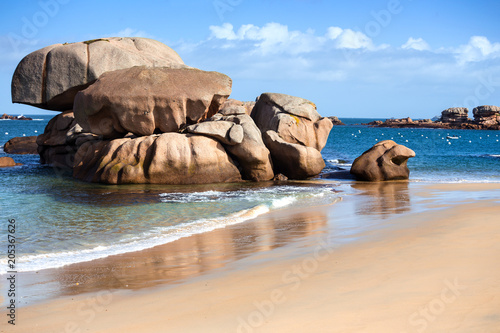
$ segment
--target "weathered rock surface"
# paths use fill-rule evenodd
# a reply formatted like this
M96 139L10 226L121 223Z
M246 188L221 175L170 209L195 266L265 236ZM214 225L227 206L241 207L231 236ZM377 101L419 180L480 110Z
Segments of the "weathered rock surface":
M0 115L0 119L5 120L5 119L10 120L33 120L32 118L23 116L14 116L8 115L4 113L1 117Z
M500 129L500 107L496 106L485 105L483 106L479 106L473 109L473 113L475 122L479 125L484 128L495 129Z
M84 181L112 184L141 183L180 184L195 184L225 182L237 182L242 180L238 169L234 162L228 155L220 143L213 139L199 135L172 133L159 134L131 139L127 138L102 141L88 142L81 145L75 157L73 176Z
M137 66L158 67L185 67L183 61L176 52L162 43L151 39L134 37L130 38L113 37L82 42L66 44L55 44L36 51L23 58L15 70L12 81L12 102L17 103L23 103L50 110L63 111L72 109L74 97L77 92L84 89L105 72Z
M206 123L214 122L216 123L220 121L225 122L232 122L243 129L243 139L241 143L233 145L224 145L225 149L229 153L239 162L239 166L243 179L255 181L264 181L272 179L274 175L272 161L270 152L262 140L262 133L249 115L244 114L229 116L222 116L219 112Z
M208 136L213 138L225 145L229 145L230 146L242 143L244 135L243 127L230 121L218 120L220 121L209 121L190 126L186 128L187 132L194 134L200 134Z
M264 93L259 98L252 112L252 117L259 128L263 133L269 130L277 132L280 137L287 142L300 144L305 146L314 148L321 151L326 144L330 130L333 126L332 122L327 118L322 118L316 110L316 106L310 101L297 97L282 94L270 93Z
M38 154L37 149L38 146L36 142L38 136L30 136L28 137L16 137L9 140L4 146L4 152L10 154Z
M287 181L288 179L289 178L284 175L280 173L280 174L275 175L272 180L276 182Z
M473 109L473 112L474 120L479 122L483 120L485 118L500 116L500 107L496 106L486 105L482 105L484 106L479 106Z
M353 162L350 173L354 175L357 180L370 181L400 180L409 178L409 174L410 172L407 166L407 160L410 158L415 156L415 153L410 149L402 145L399 145L393 141L389 140L385 140L378 143L364 153Z
M284 174L287 177L291 179L303 179L318 175L325 166L325 163L320 152L317 149L298 144L287 142L280 137L275 131L269 130L263 133L263 138L266 145L270 150L274 166L275 172Z
M455 108L450 108L443 111L442 110L441 117L441 121L444 123L463 123L471 121L468 117L468 112L469 112L468 108L460 107L453 107Z
M231 92L231 79L223 74L215 72L208 72L190 68L183 69L135 67L106 73L90 86L76 95L74 105L75 116L84 131L100 135L106 138L115 138L131 132L139 136L145 136L157 133L175 132L187 125L194 124L212 116L218 111Z
M219 113L225 116L236 115L240 115L244 114L251 115L251 113L256 103L254 102L244 102L232 99L228 99L222 106L218 113Z
M23 164L17 163L10 157L0 157L0 167L10 167L22 165Z
M72 111L67 111L56 116L50 120L45 129L43 134L38 136L36 142L38 146L38 152L41 164L48 164L58 168L71 169L73 166L75 153L80 145L87 141L100 139L99 136L88 133L82 133L81 127L77 124Z

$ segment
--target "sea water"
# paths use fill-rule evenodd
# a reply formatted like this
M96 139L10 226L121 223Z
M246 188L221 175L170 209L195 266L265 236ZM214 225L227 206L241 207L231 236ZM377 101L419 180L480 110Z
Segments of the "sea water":
M217 184L182 186L154 185L106 185L81 182L49 166L40 165L37 155L9 155L0 150L0 156L10 156L23 165L11 168L0 168L0 204L2 221L6 227L8 219L16 219L17 271L33 271L101 258L115 254L136 251L171 242L180 238L243 222L271 211L293 207L331 204L343 196L353 194L348 180L327 180L314 182ZM335 126L322 153L326 163L325 173L341 169L348 170L354 159L374 144L383 140L393 140L414 150L417 156L407 162L411 170L410 181L423 182L500 182L500 147L498 131L372 128L354 124L367 122L374 119L342 119L348 126ZM36 116L33 121L0 120L0 147L12 137L39 135L52 116ZM0 274L7 272L6 258L0 260ZM0 248L6 248L7 237L0 237ZM459 139L446 139L454 135ZM0 233L5 236L6 228Z
M372 121L375 119L349 119L342 119L348 126L334 126L330 134L327 144L322 153L327 165L325 171L332 171L340 168L348 170L355 158L378 142L385 140L392 140L411 149L416 153L415 157L408 160L408 165L410 169L410 181L427 182L500 182L500 131L482 130L457 130L414 128L377 128L355 125ZM455 137L458 139L452 139L448 137Z

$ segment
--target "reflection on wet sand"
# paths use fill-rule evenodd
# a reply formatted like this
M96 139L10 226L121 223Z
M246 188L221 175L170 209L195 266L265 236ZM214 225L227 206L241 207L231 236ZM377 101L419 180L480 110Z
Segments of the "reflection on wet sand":
M178 283L187 278L198 276L210 270L223 267L228 263L248 256L252 254L276 248L313 234L324 232L327 221L327 214L322 209L314 212L302 212L295 214L290 220L290 215L283 217L277 212L259 218L253 221L184 238L167 244L143 251L123 254L84 263L75 264L49 271L46 283L57 283L60 294L67 295L113 289L137 289L170 283ZM38 280L43 276L37 275Z
M410 185L405 181L399 182L356 182L351 187L362 192L361 195L366 196L366 200L360 200L356 209L356 213L362 215L382 215L399 214L407 212L410 210L410 197L408 185Z

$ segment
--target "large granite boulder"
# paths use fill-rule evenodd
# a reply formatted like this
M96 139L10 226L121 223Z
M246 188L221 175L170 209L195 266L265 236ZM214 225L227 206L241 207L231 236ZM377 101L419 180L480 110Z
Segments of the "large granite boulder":
M17 163L10 157L0 157L0 167L10 167L22 165L23 164Z
M317 175L325 167L320 152L326 144L330 131L333 125L330 119L321 117L316 110L314 103L304 99L283 94L269 93L264 93L259 98L252 112L252 117L263 134L264 142L271 153L275 173L279 172L291 179L301 179Z
M280 137L287 142L299 144L317 149L320 152L326 144L330 131L333 126L332 122L327 118L322 118L317 111L315 104L305 99L288 95L275 93L264 93L259 98L252 112L252 117L259 128L263 133L269 130L277 132Z
M92 141L82 144L79 148L75 157L73 172L74 177L85 181L112 184L143 183L172 184L192 184L230 182L237 182L242 180L238 168L219 142L211 138L199 135L172 133L101 141Z
M224 116L219 112L207 121L199 124L189 126L186 130L191 133L206 135L215 139L221 142L226 150L238 163L243 179L255 181L264 181L272 179L274 175L270 153L262 139L262 134L250 116L245 113L240 113ZM220 130L223 126L227 129L225 133Z
M455 108L450 108L443 111L442 110L441 117L441 121L444 123L464 123L469 121L468 114L469 111L468 108L460 107L453 107Z
M129 132L139 136L144 136L160 133L175 132L188 125L197 123L215 114L226 100L231 92L231 79L224 74L189 68L174 69L170 68L156 68L135 67L126 69L105 73L93 84L76 95L74 105L75 117L85 132L90 132L108 138L120 137Z
M38 146L36 142L38 136L29 136L27 137L16 137L9 140L4 146L4 152L10 154L38 154L37 149Z
M113 37L75 43L54 44L33 52L21 60L16 69L12 79L12 102L17 103L22 103L50 110L61 111L72 109L74 97L77 92L84 89L105 72L137 66L158 67L185 67L183 62L177 53L162 43L148 38L125 38Z
M280 173L291 179L305 179L319 174L325 166L325 163L320 152L317 149L298 144L287 142L280 137L275 131L269 130L263 133L263 138L266 145L270 150L276 174Z
M409 178L409 174L410 172L407 166L407 160L415 155L414 151L402 145L400 145L391 140L386 140L378 143L364 153L353 162L350 172L355 176L357 180L370 181L400 180Z

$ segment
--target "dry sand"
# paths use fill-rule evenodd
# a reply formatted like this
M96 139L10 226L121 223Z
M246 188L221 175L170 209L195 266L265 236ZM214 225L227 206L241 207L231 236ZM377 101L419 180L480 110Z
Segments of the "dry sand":
M352 186L363 194L348 197L336 205L303 211L280 212L240 225L185 239L146 251L114 257L46 272L26 274L23 278L36 288L36 280L41 280L39 290L52 283L60 285L60 294L48 301L19 308L15 327L6 325L5 315L0 325L2 332L400 332L500 332L500 200L500 184L444 184L429 186L402 183L384 184L358 184ZM363 233L349 236L349 223L370 226Z

